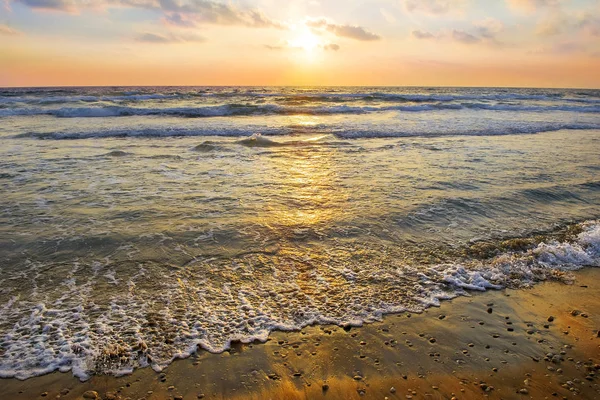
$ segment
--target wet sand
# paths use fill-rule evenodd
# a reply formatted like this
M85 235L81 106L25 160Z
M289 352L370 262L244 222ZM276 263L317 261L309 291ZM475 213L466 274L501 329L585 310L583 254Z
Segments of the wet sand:
M555 282L544 282L531 289L490 291L448 301L421 314L387 315L382 322L349 329L333 326L312 326L297 332L274 332L266 343L240 344L222 354L212 354L202 351L187 359L176 361L160 374L146 368L124 377L96 376L82 383L68 373L56 373L23 381L12 379L0 380L0 397L4 399L79 399L83 397L109 399L335 399L480 399L522 399L569 398L590 399L600 398L600 387L597 376L600 371L600 277L600 269L590 268L576 273L572 285Z

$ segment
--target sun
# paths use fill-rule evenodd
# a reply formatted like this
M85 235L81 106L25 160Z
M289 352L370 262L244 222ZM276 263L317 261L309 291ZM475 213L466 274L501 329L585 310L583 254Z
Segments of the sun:
M301 48L308 52L311 52L318 48L322 45L320 39L314 34L307 30L302 32L294 39L289 42L292 47Z

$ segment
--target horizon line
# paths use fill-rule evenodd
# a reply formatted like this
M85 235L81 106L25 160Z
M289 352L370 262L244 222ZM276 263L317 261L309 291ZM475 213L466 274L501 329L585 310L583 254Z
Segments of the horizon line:
M366 88L439 88L476 89L536 89L559 90L600 90L600 87L552 87L530 86L483 86L441 85L437 86L433 85L167 85L159 84L157 85L47 85L25 86L0 86L0 89L40 89L63 88L113 88L117 87L130 88L151 88L162 87L166 88L179 87L185 88L202 87L222 88L233 87L264 88L282 87L291 88L357 88L361 87Z

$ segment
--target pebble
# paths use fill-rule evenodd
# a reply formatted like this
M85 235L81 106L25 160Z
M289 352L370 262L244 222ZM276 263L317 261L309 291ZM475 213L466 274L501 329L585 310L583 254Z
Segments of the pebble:
M45 392L41 393L42 398L43 397L46 397L48 394L48 392Z
M197 397L199 399L201 399L205 397L206 396L202 393L200 394L198 394Z
M493 311L493 310L490 306L487 310L487 311L490 315Z
M82 397L85 399L98 399L99 397L98 393L95 391L90 390L83 393Z
M430 337L429 342L433 344L434 343L436 343L436 339L435 338L431 338Z
M327 384L323 384L322 387L322 391L325 392L329 389L329 385Z
M65 388L66 389L61 390L60 394L62 395L66 395L68 394L70 390Z
M523 388L519 390L518 393L523 394L527 394L529 393L527 389L525 388Z
M549 322L553 322L555 318L553 316L549 316L547 320Z
M392 394L396 392L396 391L395 387L391 387L389 391L391 392L389 393L393 393Z

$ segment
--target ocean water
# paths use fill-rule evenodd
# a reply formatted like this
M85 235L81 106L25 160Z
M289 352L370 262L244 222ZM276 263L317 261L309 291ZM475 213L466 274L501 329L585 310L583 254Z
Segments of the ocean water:
M265 341L272 330L293 330L311 324L359 325L381 319L385 314L404 311L418 312L445 299L489 289L526 287L546 279L570 280L573 269L600 266L600 90L413 88L367 88L129 87L125 88L54 88L0 89L0 377L26 378L58 370L86 379L95 374L125 374L146 365L158 370L196 351L222 352L233 342Z

